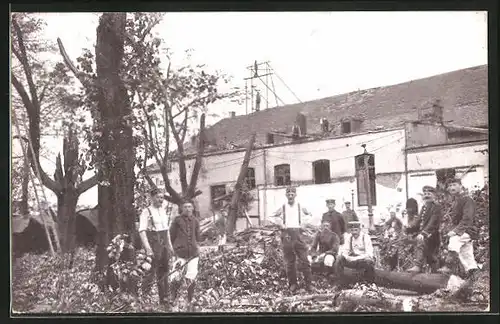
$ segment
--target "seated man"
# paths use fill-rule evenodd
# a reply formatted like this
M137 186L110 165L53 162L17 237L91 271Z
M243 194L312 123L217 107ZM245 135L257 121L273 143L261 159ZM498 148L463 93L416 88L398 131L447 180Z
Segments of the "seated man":
M308 258L310 262L318 265L324 269L326 269L328 273L333 273L333 265L339 249L339 244L340 240L337 234L332 231L330 227L330 222L326 220L322 222L321 230L316 234L310 250L312 255Z
M369 235L361 232L361 222L351 222L348 224L349 234L347 234L344 244L340 246L338 256L335 265L335 271L337 275L342 275L345 267L356 269L361 269L365 270L365 275L368 279L372 279L374 275L374 259L373 246Z

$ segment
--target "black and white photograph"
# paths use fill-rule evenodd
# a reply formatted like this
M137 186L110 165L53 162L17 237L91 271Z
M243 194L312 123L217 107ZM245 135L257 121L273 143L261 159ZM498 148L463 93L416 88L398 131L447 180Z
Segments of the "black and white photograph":
M10 228L11 316L51 314L77 314L316 313L383 313L490 312L490 222L488 88L488 13L484 11L357 11L93 12L16 12L10 12L10 91L11 199Z

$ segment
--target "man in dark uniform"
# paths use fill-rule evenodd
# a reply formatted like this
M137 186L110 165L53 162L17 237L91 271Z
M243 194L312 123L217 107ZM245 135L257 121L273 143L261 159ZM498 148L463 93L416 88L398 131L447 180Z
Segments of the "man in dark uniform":
M173 220L169 230L170 235L174 251L176 256L176 260L173 266L174 270L170 277L172 282L171 289L171 296L172 300L176 300L179 289L182 284L181 278L185 279L187 290L187 300L189 309L193 309L192 301L195 289L196 280L198 273L199 254L200 230L199 222L195 214L194 203L190 200L184 200L181 206L181 215Z
M477 239L478 235L478 230L474 225L474 219L476 211L476 206L474 200L469 196L463 193L460 179L456 178L448 181L447 186L447 190L453 196L453 201L451 215L454 227L447 235L449 239L448 250L451 257L458 257L466 273L468 278L472 278L479 269L478 265L474 257L472 240ZM438 271L445 274L450 272L449 266L445 266ZM451 262L448 258L447 263Z
M428 186L423 186L423 196L424 204L420 213L420 230L416 238L417 240L415 260L415 265L407 271L417 273L421 272L425 261L428 265L429 264L433 273L437 271L438 263L438 256L440 241L439 228L442 216L442 208L435 201L435 188Z
M342 212L342 215L344 219L344 221L347 225L350 222L359 221L359 219L354 210L351 209L351 202L349 201L345 201L344 205L345 203L346 210Z
M316 235L310 250L311 256L309 260L311 264L322 269L327 271L329 273L333 273L333 267L335 259L338 253L340 242L339 238L337 234L331 231L330 227L330 223L328 221L324 221L319 232Z
M346 227L344 219L340 213L335 210L335 199L327 199L326 202L329 211L323 214L322 219L322 223L327 220L330 224L330 227L332 232L336 233L340 240L340 244L343 244L344 240L344 234L346 231Z

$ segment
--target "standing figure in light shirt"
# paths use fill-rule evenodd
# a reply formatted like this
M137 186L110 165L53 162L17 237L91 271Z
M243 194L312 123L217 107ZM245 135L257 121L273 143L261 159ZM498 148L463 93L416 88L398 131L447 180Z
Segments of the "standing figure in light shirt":
M173 254L173 247L170 239L169 228L171 222L170 217L163 203L163 196L159 190L155 188L150 191L150 195L151 205L143 210L140 216L139 223L139 235L143 246L146 251L146 254L152 258L152 271L147 273L142 284L144 294L149 292L156 276L160 304L164 304L168 303L168 275L170 259Z
M311 283L312 279L311 268L308 258L308 248L304 240L303 227L306 223L311 221L312 214L300 205L296 200L296 187L288 187L286 190L287 203L283 204L268 220L277 225L281 228L281 236L283 252L286 265L286 271L289 284L289 288L292 293L298 289L297 280L297 269L303 274L306 290L311 291Z
M344 244L339 249L339 253L335 265L335 271L338 275L342 275L345 267L356 269L365 270L365 276L370 279L374 277L374 255L373 246L369 235L361 231L361 223L355 221L348 223L349 232L346 236Z

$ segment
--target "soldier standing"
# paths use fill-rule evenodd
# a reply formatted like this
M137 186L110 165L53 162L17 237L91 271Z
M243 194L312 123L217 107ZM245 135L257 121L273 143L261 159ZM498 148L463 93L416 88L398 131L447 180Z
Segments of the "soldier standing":
M302 272L307 291L311 290L312 277L310 264L308 258L308 248L305 242L302 227L312 215L296 201L296 187L288 187L286 190L287 203L283 204L268 220L277 225L281 228L281 236L283 252L286 265L286 271L289 284L289 288L292 293L297 290L297 268Z
M407 271L419 273L421 271L425 261L428 265L429 264L433 273L437 271L438 264L438 260L437 256L439 251L440 241L439 229L442 213L441 207L435 201L435 188L428 186L423 186L423 192L424 206L423 206L419 217L421 221L420 226L420 230L416 238L417 240L415 260L415 265Z
M330 222L330 227L333 232L337 234L340 240L340 244L343 244L344 240L344 234L346 231L346 227L344 219L340 213L335 210L335 199L327 199L326 202L329 211L323 214L322 218L322 222L326 221Z
M351 202L349 201L345 201L345 211L343 211L342 215L344 219L344 221L347 225L349 222L358 221L360 220L354 210L351 209Z

